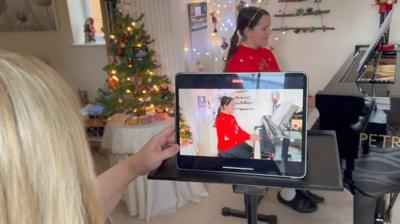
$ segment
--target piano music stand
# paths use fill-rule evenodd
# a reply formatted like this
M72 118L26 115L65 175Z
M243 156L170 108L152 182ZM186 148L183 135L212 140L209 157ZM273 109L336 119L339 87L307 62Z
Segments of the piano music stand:
M234 184L234 193L244 193L246 201L246 215L249 224L257 224L257 217L264 217L261 215L257 215L258 198L265 194L265 190L266 186L282 187L287 188L324 190L329 191L343 191L343 186L337 145L335 132L331 131L308 131L308 154L307 167L308 171L306 177L302 179L296 179L272 177L255 176L229 173L220 173L201 171L186 171L178 170L176 166L176 157L167 160L157 169L148 175L148 179L200 182ZM273 219L275 216L268 216Z

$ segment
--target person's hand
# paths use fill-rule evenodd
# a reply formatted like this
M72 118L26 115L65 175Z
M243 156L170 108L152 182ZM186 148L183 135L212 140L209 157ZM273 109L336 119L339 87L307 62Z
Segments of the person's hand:
M133 167L134 171L139 175L144 175L157 168L158 168L165 159L175 156L179 150L179 145L175 144L171 144L174 142L175 131L174 127L170 127L165 129L156 135L151 138L145 145L142 149L130 158L133 162L134 166Z
M261 140L260 139L260 138L258 134L254 134L250 136L250 140L257 141Z

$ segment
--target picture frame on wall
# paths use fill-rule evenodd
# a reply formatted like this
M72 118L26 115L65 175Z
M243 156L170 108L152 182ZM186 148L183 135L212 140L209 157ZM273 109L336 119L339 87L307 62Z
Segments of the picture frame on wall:
M207 29L207 4L206 2L202 2L200 3L192 3L188 4L189 22L191 32L200 30Z
M0 0L0 32L15 32L38 31L57 31L56 5L55 7L56 0L15 0L11 1L7 0Z
M199 108L204 107L206 107L206 96L198 96L198 106Z
M188 16L190 39L191 49L195 49L199 52L205 52L208 47L208 41L207 41L209 33L208 32L208 23L207 2L200 2L198 3L188 3ZM195 51L192 51L190 56L193 60L196 56Z

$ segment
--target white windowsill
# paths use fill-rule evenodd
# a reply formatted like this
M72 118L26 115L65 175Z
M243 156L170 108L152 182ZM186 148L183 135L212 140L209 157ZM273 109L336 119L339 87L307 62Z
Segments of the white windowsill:
M80 42L70 44L70 46L75 47L90 47L105 46L105 42L104 35L99 35L97 36L97 35L95 36L96 42L92 42L88 43Z
M69 45L72 47L100 47L105 46L105 42L103 41L104 42L100 42L86 43L73 43Z

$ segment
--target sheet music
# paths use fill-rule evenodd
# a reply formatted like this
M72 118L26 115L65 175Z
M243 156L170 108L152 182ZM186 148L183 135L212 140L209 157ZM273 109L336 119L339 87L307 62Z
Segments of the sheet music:
M383 110L389 110L391 109L390 98L391 97L373 97L375 101L377 108Z
M254 147L254 159L261 159L261 152L260 141L255 141L254 145L253 149Z
M388 29L389 28L392 17L393 11L390 11L388 15L386 17L383 23L375 36L374 40L373 41L366 51L362 58L361 59L357 68L357 73L360 73L368 58L373 52L379 43L380 40L383 35Z
M316 122L319 117L319 111L315 108L308 108L307 119L307 130L310 130L312 127Z

